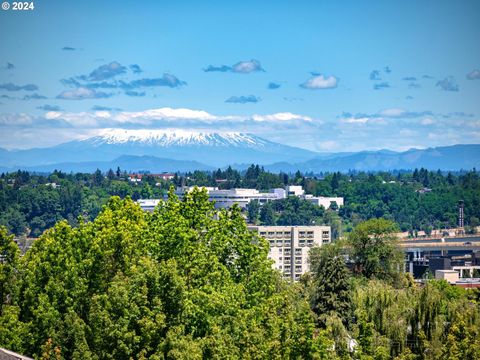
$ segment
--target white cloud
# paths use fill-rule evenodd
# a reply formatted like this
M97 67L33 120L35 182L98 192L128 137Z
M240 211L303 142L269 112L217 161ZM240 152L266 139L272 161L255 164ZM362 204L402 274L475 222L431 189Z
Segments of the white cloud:
M283 113L278 113L266 115L258 115L256 114L251 117L255 121L284 121L301 120L311 122L312 118L311 117L295 114L288 112L281 112Z
M474 69L466 75L466 78L469 80L475 80L480 79L480 70L478 69Z
M29 125L33 123L33 117L27 114L23 113L18 114L14 114L2 113L4 114L0 114L0 125L4 125L8 126L15 125L13 126L24 125Z
M390 108L382 110L379 113L380 116L391 117L401 117L401 116L406 114L406 110L399 108Z
M134 120L157 119L171 120L184 119L188 119L204 121L211 121L220 119L218 117L209 113L205 111L199 110L195 110L184 108L175 108L163 107L165 108L151 109L138 112L120 112L112 116L120 122L136 121Z
M372 120L372 119L367 117L361 118L352 118L354 117L350 118L341 119L342 122L349 124L365 124Z
M241 61L236 64L232 66L232 71L238 73L249 73L257 71L264 71L259 61L253 59L249 61Z
M73 90L64 91L56 97L60 99L71 100L96 99L103 98L107 98L111 96L111 94L109 94L91 89L83 87L79 87Z
M166 108L150 109L136 112L116 111L70 112L52 111L45 113L44 117L48 120L62 120L74 126L105 127L114 127L123 124L139 125L148 127L151 126L161 126L165 124L171 125L173 123L179 127L214 125L216 126L241 124L262 123L262 124L295 123L301 122L310 123L314 120L311 117L287 112L261 115L255 114L250 116L228 115L214 115L202 110L196 110L184 108Z
M431 125L435 123L436 122L432 119L430 118L426 118L424 119L423 119L419 122L423 125Z
M320 75L314 76L312 77L302 84L300 86L306 89L329 89L336 88L338 83L338 79L334 76L329 76L327 77L321 74Z

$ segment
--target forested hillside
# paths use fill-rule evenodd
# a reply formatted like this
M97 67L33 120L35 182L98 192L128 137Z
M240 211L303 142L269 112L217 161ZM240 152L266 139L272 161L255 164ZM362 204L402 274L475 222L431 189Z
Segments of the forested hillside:
M142 198L162 198L171 186L191 185L206 186L217 186L223 189L242 187L266 190L287 185L302 185L307 192L316 196L341 196L345 198L345 206L335 211L328 211L301 200L293 198L272 202L261 208L254 203L246 214L251 222L282 225L325 224L333 226L337 234L348 231L361 221L381 217L395 221L402 231L429 231L433 228L456 227L458 200L465 200L465 222L467 230L480 225L480 176L475 170L457 174L427 171L423 169L402 173L353 173L349 174L333 173L316 177L298 172L294 175L275 174L264 171L261 167L253 165L242 172L229 168L212 172L197 171L185 174L178 174L170 181L165 181L146 175L141 183L130 183L127 175L119 169L105 173L98 171L92 174L68 174L57 172L44 176L21 171L2 175L0 179L0 223L17 235L27 234L31 237L37 237L56 222L64 218L71 225L78 225L78 219L93 220L110 197L116 195L122 198L129 196L135 200Z

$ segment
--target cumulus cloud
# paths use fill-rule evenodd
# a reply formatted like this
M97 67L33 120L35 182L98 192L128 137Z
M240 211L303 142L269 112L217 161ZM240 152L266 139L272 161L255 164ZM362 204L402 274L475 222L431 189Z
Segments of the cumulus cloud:
M247 61L240 61L230 66L226 65L214 66L216 65L210 65L203 69L206 72L229 72L246 74L256 72L262 72L266 71L262 67L260 61L253 59Z
M73 90L64 91L57 96L58 99L71 100L97 99L102 98L107 98L113 95L91 89L83 87L80 87Z
M210 65L203 69L206 72L228 72L232 71L232 67L230 66L224 65L218 66Z
M34 84L18 85L14 84L10 82L11 83L6 83L0 84L0 90L13 91L22 91L20 90L29 91L36 91L38 90L38 86Z
M267 86L268 89L273 90L280 88L282 86L279 84L274 82L270 82Z
M256 103L262 100L260 98L253 95L247 95L245 96L232 96L225 100L225 102L230 103L238 103L242 104L249 103Z
M388 109L381 110L378 114L379 116L388 117L398 117L402 116L406 114L406 110L399 108L386 108Z
M34 119L31 115L23 113L13 114L4 113L0 114L0 125L5 126L5 125L10 126L18 126L31 125Z
M184 81L180 80L175 76L168 73L164 73L162 77L158 78L145 78L128 82L120 82L119 87L123 89L135 89L145 87L165 86L172 88L178 87L188 84Z
M376 90L381 90L386 88L390 88L390 86L388 82L380 82L382 83L377 83L373 85L373 89Z
M107 128L111 127L148 128L158 128L174 126L180 128L221 128L240 129L249 131L260 127L271 130L272 127L293 128L301 126L316 126L323 123L308 116L288 112L268 114L238 115L215 115L205 111L185 108L171 108L167 107L134 112L122 111L118 109L98 105L93 107L91 112L67 112L50 110L42 116L47 120L79 128Z
M92 89L114 89L131 90L148 87L156 87L161 86L173 88L180 87L186 85L187 83L179 79L174 75L165 72L162 77L154 78L145 78L129 81L116 81L110 82L106 81L96 82L89 82L83 83L74 78L62 79L61 82L65 85L71 87L82 87Z
M442 80L438 81L436 84L436 86L441 88L444 91L451 91L455 92L459 91L459 87L456 82L454 78L450 76L451 77L447 77Z
M299 86L305 89L315 90L318 89L331 89L336 88L339 80L334 76L325 76L321 74L318 74L314 75Z
M251 117L255 121L287 121L300 120L310 122L313 120L312 118L307 116L296 114L295 114L288 112L284 112L280 113L277 113L265 115L258 115L256 114Z
M474 69L466 75L466 78L469 80L476 80L480 79L480 70L478 69Z
M37 109L45 111L59 111L62 109L58 106L56 105L52 105L46 104L44 105L35 107L37 108Z
M129 66L130 70L135 74L137 74L143 72L143 71L139 65L137 64L132 64L130 65Z
M34 93L32 94L28 94L23 97L23 100L34 100L47 99L47 97L39 94L38 93Z
M126 73L126 67L115 61L102 65L95 69L88 75L82 75L77 78L88 81L100 81L110 79L122 74Z
M348 117L346 118L341 119L342 122L349 124L365 124L373 121L377 119L365 117L361 118L362 117L357 118L353 117Z

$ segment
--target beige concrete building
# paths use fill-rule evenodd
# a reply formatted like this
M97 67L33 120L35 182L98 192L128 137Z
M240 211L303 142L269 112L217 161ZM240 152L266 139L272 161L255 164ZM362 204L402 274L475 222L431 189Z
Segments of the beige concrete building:
M459 272L454 270L436 270L435 273L435 279L440 280L445 280L450 283L453 284L459 281Z
M251 226L249 228L257 233L268 241L270 245L269 254L269 258L274 261L273 267L281 272L285 278L289 278L293 280L298 280L301 275L309 271L308 256L309 250L314 246L320 246L331 242L331 230L330 226Z

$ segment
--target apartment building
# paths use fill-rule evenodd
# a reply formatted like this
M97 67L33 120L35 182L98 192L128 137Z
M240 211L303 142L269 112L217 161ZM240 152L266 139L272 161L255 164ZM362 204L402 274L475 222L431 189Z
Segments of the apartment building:
M249 229L256 232L268 241L270 246L268 257L274 261L273 267L281 272L285 278L289 278L295 281L299 279L301 275L309 271L308 255L311 248L315 246L331 243L331 230L330 226L251 226Z

